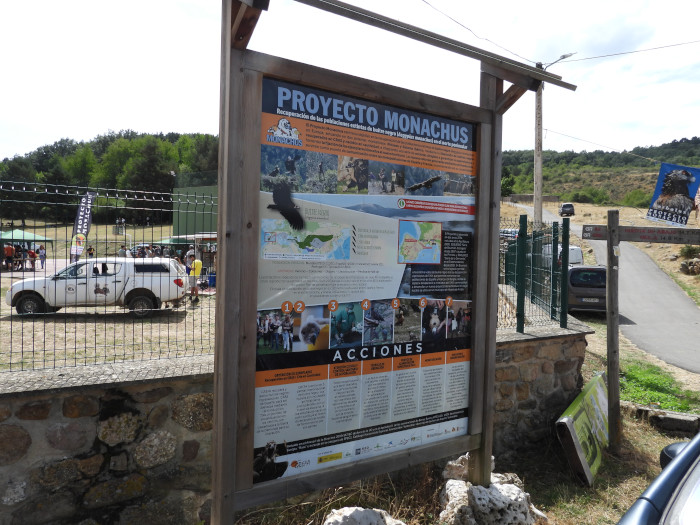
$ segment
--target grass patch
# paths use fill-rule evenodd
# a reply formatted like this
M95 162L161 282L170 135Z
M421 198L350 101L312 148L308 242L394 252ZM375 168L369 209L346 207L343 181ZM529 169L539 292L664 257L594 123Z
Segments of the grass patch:
M679 286L683 289L686 294L700 307L700 293L697 285L689 285L685 282L679 279L677 275L671 272L666 271L667 275Z
M662 409L684 412L691 412L700 413L700 393L681 389L677 381L669 374L657 366L639 361L621 362L620 393L621 399L644 405L657 404Z

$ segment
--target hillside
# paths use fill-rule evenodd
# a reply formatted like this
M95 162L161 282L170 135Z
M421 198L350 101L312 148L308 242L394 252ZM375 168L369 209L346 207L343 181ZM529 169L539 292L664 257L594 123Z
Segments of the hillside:
M683 138L660 146L635 148L628 152L609 152L597 151L576 153L572 151L559 152L543 151L543 190L545 194L558 195L562 200L600 204L617 204L642 207L650 203L661 162L689 166L700 166L700 136L689 139ZM512 193L533 193L534 150L506 151L503 155L503 183L504 195Z

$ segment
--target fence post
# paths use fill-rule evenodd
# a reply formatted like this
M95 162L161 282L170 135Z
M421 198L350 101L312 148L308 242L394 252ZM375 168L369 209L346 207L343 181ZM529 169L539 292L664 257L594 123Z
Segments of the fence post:
M568 314L568 278L569 256L569 232L570 220L568 217L563 219L562 230L562 258L560 267L561 275L560 297L561 301L560 328L567 328Z
M543 232L540 230L536 231L533 229L529 264L530 266L530 302L541 305L542 299L542 279L543 273L541 268ZM541 221L538 227L542 227Z
M527 230L527 215L520 215L519 230L517 241L516 270L516 291L517 295L516 304L516 330L519 334L524 332L525 308L525 282L526 260Z
M550 315L551 319L556 319L557 311L557 304L558 278L557 266L555 262L555 257L557 257L559 244L558 240L559 232L559 226L558 222L553 222L552 227L552 237L550 263L550 286L551 290L550 303Z

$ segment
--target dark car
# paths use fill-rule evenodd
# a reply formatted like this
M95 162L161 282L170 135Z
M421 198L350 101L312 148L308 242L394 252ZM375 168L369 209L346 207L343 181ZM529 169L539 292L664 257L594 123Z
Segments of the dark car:
M661 473L629 509L618 523L618 525L694 525L700 521L699 511L700 507L700 433L684 446L672 448L676 444L666 447L661 455L662 467L667 449L677 454L663 469Z
M575 215L574 206L572 203L562 203L559 208L559 215L563 217L564 216L571 216Z
M606 312L606 268L602 266L577 266L570 267L568 277L568 311L587 311Z

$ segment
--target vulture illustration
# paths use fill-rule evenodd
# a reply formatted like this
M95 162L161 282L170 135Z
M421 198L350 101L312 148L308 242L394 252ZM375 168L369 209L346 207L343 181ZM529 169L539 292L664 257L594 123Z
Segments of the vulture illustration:
M696 180L687 170L676 169L665 174L660 195L652 205L652 209L664 211L678 210L674 213L687 214L693 209L694 202L689 193L689 185Z
M408 191L415 191L421 188L431 188L433 183L437 182L437 181L441 180L441 176L435 176L426 180L412 185L407 188Z
M294 203L291 196L291 187L285 182L276 185L272 193L273 200L274 204L268 205L268 209L277 210L289 223L293 229L300 230L304 229L305 222L303 217Z

